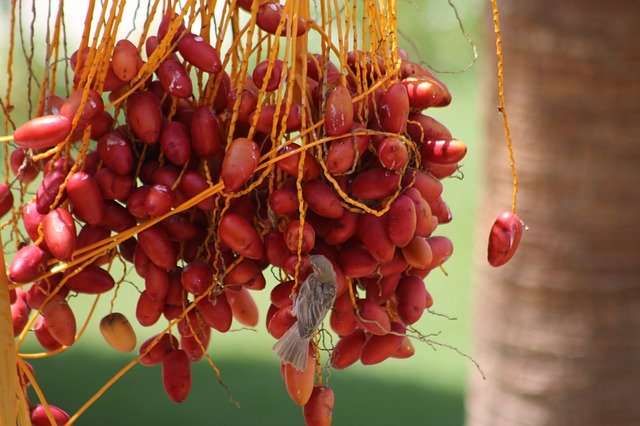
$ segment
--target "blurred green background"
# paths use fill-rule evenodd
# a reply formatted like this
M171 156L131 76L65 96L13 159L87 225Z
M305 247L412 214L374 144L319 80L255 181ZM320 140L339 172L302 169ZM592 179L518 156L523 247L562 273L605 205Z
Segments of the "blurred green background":
M479 154L482 150L477 88L478 64L461 73L473 59L473 52L460 29L453 10L446 0L408 0L399 2L399 27L408 40L400 42L414 61L420 56L436 70L445 72L438 74L454 96L450 107L428 112L447 125L456 137L468 142L469 152L463 163L464 180L448 179L445 183L445 199L453 210L454 221L438 229L438 234L447 236L454 242L455 253L446 265L448 276L436 270L425 281L435 300L434 310L455 319L426 314L417 328L425 334L438 333L434 340L470 353L469 310L471 282L473 220L479 186ZM212 336L209 352L220 369L224 382L241 408L231 403L226 393L204 360L193 366L193 388L186 401L178 406L167 399L162 388L160 367L136 366L120 380L79 419L78 425L171 425L180 424L289 425L304 424L300 409L290 401L280 377L278 362L271 350L274 340L265 332L263 317L257 331L240 330L222 335L216 333ZM330 371L329 382L335 393L334 425L460 425L464 423L464 395L466 374L479 374L468 360L453 350L415 341L416 354L407 360L390 360L375 366L354 365L345 371ZM109 311L110 294L103 298L94 318L81 342L63 355L33 362L38 380L49 402L73 413L116 372L130 360L132 356L115 353L102 339L97 329L98 320ZM454 1L467 33L477 43L482 4L472 0ZM115 309L133 317L137 293L134 288L124 286L115 302ZM79 319L85 317L88 300L79 297L71 301ZM263 316L268 304L268 290L257 298ZM146 339L153 331L137 326L139 341ZM39 351L39 345L29 340L24 348L25 352Z

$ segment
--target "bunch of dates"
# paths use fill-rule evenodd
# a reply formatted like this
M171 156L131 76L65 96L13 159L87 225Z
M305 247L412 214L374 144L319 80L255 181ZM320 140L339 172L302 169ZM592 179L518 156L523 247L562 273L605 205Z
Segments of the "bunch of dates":
M105 101L121 98L146 62L136 46L126 39L116 42L101 90L76 88L67 98L49 96L46 113L17 128L9 164L20 186L35 185L37 195L13 210L28 236L9 264L9 280L21 286L11 291L15 335L20 334L35 310L38 314L30 329L47 352L73 345L77 338L76 316L66 299L73 293L103 294L119 286L109 269L115 256L132 265L145 284L132 317L137 325L149 328L162 318L178 321L170 331L150 337L138 347L140 364L162 366L163 384L169 399L179 403L187 397L191 384L190 364L205 356L213 332L227 333L234 322L251 328L259 325L258 308L251 294L267 288L265 274L274 267L281 280L269 289L271 296L265 319L267 331L278 340L296 320L292 313L292 293L310 272L309 255L321 254L331 261L337 277L337 296L329 314L329 326L340 338L331 352L329 366L341 370L357 362L370 366L390 358L408 358L415 352L407 331L433 303L422 279L448 259L454 249L449 238L434 235L439 225L452 221L451 213L442 196L442 180L456 173L467 146L422 110L449 105L451 98L447 88L422 66L412 62L399 50L399 66L390 71L381 57L361 50L349 52L342 67L323 55L308 54L304 86L307 102L276 102L275 92L287 83L289 69L281 59L260 62L240 80L226 72L219 53L209 42L181 26L172 40L172 49L149 79L112 111L104 110ZM307 424L329 424L334 400L331 389L315 381L316 358L312 355L304 372L282 364L283 379L293 400L304 408ZM123 313L111 312L99 324L106 341L117 350L130 351L137 347L135 331ZM263 32L275 34L283 10L279 3L266 3L258 10L257 25ZM147 37L144 48L148 59L164 39L175 15L167 14L156 35ZM71 60L77 82L87 73L89 48L75 52ZM0 215L11 211L14 201L10 186L0 186ZM207 103L196 100L194 73L209 80L203 89L212 91ZM302 19L297 23L298 37L308 31ZM152 223L131 236L127 230ZM107 250L91 250L116 240ZM237 4L250 11L250 0ZM47 151L52 155L33 161ZM319 139L323 142L302 150Z

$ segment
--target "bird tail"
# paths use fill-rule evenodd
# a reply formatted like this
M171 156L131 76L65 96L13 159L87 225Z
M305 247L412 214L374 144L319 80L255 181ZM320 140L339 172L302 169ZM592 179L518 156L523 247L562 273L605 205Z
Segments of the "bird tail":
M310 337L305 338L300 335L297 322L296 321L274 345L273 348L281 362L290 363L296 370L301 371L305 370L307 364L309 348Z

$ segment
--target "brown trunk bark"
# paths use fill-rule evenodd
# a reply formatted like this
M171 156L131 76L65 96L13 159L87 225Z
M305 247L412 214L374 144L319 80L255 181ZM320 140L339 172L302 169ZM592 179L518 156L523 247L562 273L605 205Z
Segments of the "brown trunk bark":
M509 264L497 270L486 265L486 243L489 227L499 212L510 208L511 184L501 119L496 109L495 68L490 69L484 82L487 92L486 192L478 224L474 332L475 355L487 376L486 380L471 372L467 405L469 425L640 425L640 200L640 8L637 2L588 0L579 1L521 0L500 2L505 63L506 93L521 183L517 212L530 229L523 237L518 253ZM491 57L495 49L492 44L484 56Z
M17 362L14 343L13 327L12 323L7 282L3 252L0 250L0 425L14 425L27 426L31 424L30 418L24 392L19 382L17 370ZM0 249L2 246L2 241L0 237Z

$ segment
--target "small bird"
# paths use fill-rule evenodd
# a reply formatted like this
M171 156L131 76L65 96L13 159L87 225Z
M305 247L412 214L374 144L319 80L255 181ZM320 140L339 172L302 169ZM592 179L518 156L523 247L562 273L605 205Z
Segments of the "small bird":
M307 365L309 342L331 307L336 297L337 289L336 274L330 261L324 255L311 255L310 260L313 271L300 286L293 303L292 315L298 319L273 347L282 363L290 363L297 371L303 371Z

